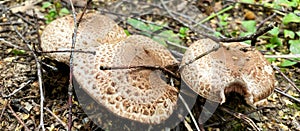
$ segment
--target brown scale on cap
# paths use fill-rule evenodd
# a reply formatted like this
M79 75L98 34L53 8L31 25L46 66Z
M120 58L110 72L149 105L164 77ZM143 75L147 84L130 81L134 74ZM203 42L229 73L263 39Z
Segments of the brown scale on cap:
M235 42L233 43L222 43L220 48L216 51L209 54L199 59L188 65L183 67L181 71L181 76L184 82L191 88L196 92L203 97L216 102L224 103L226 99L225 94L232 92L236 92L244 96L247 103L255 106L257 102L269 96L273 91L275 87L275 79L274 72L271 66L259 51L255 50L244 50L245 48L249 49L249 45L239 42ZM182 65L192 60L196 57L211 49L218 44L212 40L208 39L202 39L193 44L189 48L184 55L181 66Z
M105 106L110 111L122 117L148 124L159 124L168 118L172 113L177 102L177 97L178 91L173 87L167 84L160 76L164 76L160 70L152 70L144 68L119 69L105 70L100 69L101 66L110 67L116 67L141 66L145 65L150 66L158 66L165 67L171 65L177 64L178 62L165 47L146 37L136 35L132 35L116 44L107 44L99 46L95 48L87 48L87 50L96 51L96 56L89 54L75 53L74 58L74 74L77 80L90 80L88 81L78 81L79 85L81 85L86 92L100 104Z
M86 13L83 17L78 29L76 47L77 50L82 49L86 47L95 47L105 43L113 44L118 42L121 40L126 38L126 35L123 29L116 24L113 20L106 16L95 13ZM70 15L60 18L59 18L52 22L46 27L41 36L42 43L41 44L43 51L55 51L70 50L72 43L72 35L74 27L73 17ZM66 52L67 53L53 53L47 54L54 58L58 61L66 63L69 61L70 53Z

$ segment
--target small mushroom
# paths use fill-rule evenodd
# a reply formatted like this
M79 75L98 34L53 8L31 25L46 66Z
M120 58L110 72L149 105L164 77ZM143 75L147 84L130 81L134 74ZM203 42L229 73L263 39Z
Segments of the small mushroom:
M246 44L241 42L225 43L221 43L220 48L216 51L204 56L188 65L184 66L183 65L194 59L204 53L212 49L219 44L210 39L201 39L190 46L184 55L182 61L181 66L183 66L181 71L181 76L184 82L193 90L201 96L215 102L224 103L226 99L225 94L232 92L236 92L242 95L245 99L248 104L254 106L261 100L269 96L273 91L275 87L275 79L274 72L272 68L268 62L260 52L251 48Z
M159 124L168 118L172 113L177 102L177 97L178 93L177 89L167 84L161 77L165 75L159 70L148 69L143 67L137 68L128 68L131 66L157 66L166 67L172 65L178 64L178 62L165 47L144 36L133 35L116 44L104 44L97 47L90 47L85 50L96 51L96 55L90 54L74 53L74 75L79 85L95 100L100 104L107 108L108 110L121 117L147 124ZM103 70L102 67L120 67L120 69Z
M77 31L76 47L77 51L86 47L93 47L98 46L105 43L113 44L118 42L121 40L126 38L126 35L123 29L116 24L113 20L106 16L95 13L88 13L84 15ZM56 19L47 26L43 32L41 36L41 46L44 51L59 51L70 50L72 43L72 34L74 30L74 23L72 15L69 15L64 17ZM48 55L61 62L68 63L70 55L69 51L62 53L51 53Z

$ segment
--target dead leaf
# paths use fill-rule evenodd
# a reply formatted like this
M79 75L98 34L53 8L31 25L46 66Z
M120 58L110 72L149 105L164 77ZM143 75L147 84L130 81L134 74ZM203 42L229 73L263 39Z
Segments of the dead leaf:
M293 101L292 103L291 101L287 99L283 99L283 100L286 106L287 105L293 105Z
M288 126L285 125L281 123L279 125L282 130L289 130Z

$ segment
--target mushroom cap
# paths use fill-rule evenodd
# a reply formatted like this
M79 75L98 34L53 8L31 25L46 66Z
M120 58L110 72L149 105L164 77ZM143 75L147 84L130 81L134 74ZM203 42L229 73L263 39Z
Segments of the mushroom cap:
M268 62L260 52L256 50L250 49L250 46L244 43L240 42L234 42L232 43L221 43L221 47L216 51L204 56L190 64L182 67L184 68L181 71L181 76L184 82L193 90L201 96L215 102L224 103L226 99L224 95L230 92L235 92L239 93L244 96L246 102L250 105L255 106L256 102L257 102L269 96L273 91L275 87L275 79L274 72L272 68ZM213 47L218 46L218 43L210 39L201 39L192 44L189 48L185 53L183 57L181 65L190 61L204 53L212 49ZM251 50L242 50L246 48Z
M74 75L77 82L94 100L108 109L108 110L121 117L147 124L159 124L168 118L172 113L177 102L177 97L178 93L177 89L169 85L161 78L164 74L158 70L152 70L144 68L117 69L105 70L100 69L101 66L110 67L117 67L140 66L146 65L149 66L158 66L165 67L169 65L177 64L178 62L165 47L144 36L133 35L116 44L104 44L95 48L91 47L86 49L92 51L96 51L96 55L83 53L74 53Z
M123 29L116 24L113 20L106 16L95 13L86 13L83 17L77 31L76 48L74 48L78 50L87 47L94 47L99 46L99 44L109 43L112 44L119 42L121 40L126 38L126 35ZM44 51L57 51L70 50L72 45L72 36L74 27L74 23L72 15L69 15L64 17L56 19L48 25L43 32L41 36L41 46ZM69 61L70 53L66 52L64 53L51 53L48 55L59 61L66 63Z

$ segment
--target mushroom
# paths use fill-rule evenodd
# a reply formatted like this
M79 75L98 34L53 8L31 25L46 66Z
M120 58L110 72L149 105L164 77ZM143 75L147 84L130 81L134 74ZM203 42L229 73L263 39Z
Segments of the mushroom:
M142 123L149 124L158 124L169 118L172 113L177 101L178 90L165 82L162 77L166 76L159 70L140 67L142 66L150 66L171 67L179 64L177 61L166 48L149 38L137 35L127 37L122 29L112 20L105 16L94 14L86 14L83 18L78 30L78 34L76 46L76 50L93 51L97 54L74 52L74 61L73 74L77 82L82 89L98 103L103 106L109 111L118 116ZM42 41L41 46L44 51L57 51L71 48L71 38L73 30L73 21L71 15L58 19L49 24L44 31L42 35ZM54 53L49 55L59 61L69 64L69 53ZM135 68L130 68L103 70L102 67L128 67L131 66L139 66Z
M96 51L96 55L90 54L74 53L74 75L79 85L95 100L100 104L106 107L110 111L119 116L132 120L148 124L158 124L166 120L172 113L177 102L177 97L178 93L177 89L167 84L161 77L165 75L159 70L148 69L143 67L137 68L130 68L130 66L157 66L166 67L178 64L178 62L166 48L149 38L137 35L133 35L116 44L107 44L101 45L95 48L87 48L87 50ZM120 67L120 69L102 70L102 67Z
M95 13L88 13L83 16L77 32L76 49L79 50L86 47L92 47L99 46L99 44L103 44L107 43L112 44L119 42L121 40L126 38L126 35L123 29L116 24L113 20L106 16ZM41 36L41 41L42 39L41 46L44 51L61 51L70 50L72 41L72 34L74 30L74 24L73 17L70 15L60 18L59 18L52 22L46 27ZM50 56L61 62L68 63L70 55L68 51L63 53L53 53L47 54Z
M197 60L189 64L184 65L204 53L219 45L211 39L201 39L192 44L185 53L182 60L180 73L183 80L190 88L201 96L209 100L221 103L221 104L226 101L225 94L232 92L236 92L242 95L245 99L248 104L254 106L261 100L269 96L273 91L275 87L275 79L274 72L272 68L268 62L260 52L256 50L252 49L246 44L241 42L225 43L221 43L220 48L216 51L204 56Z

